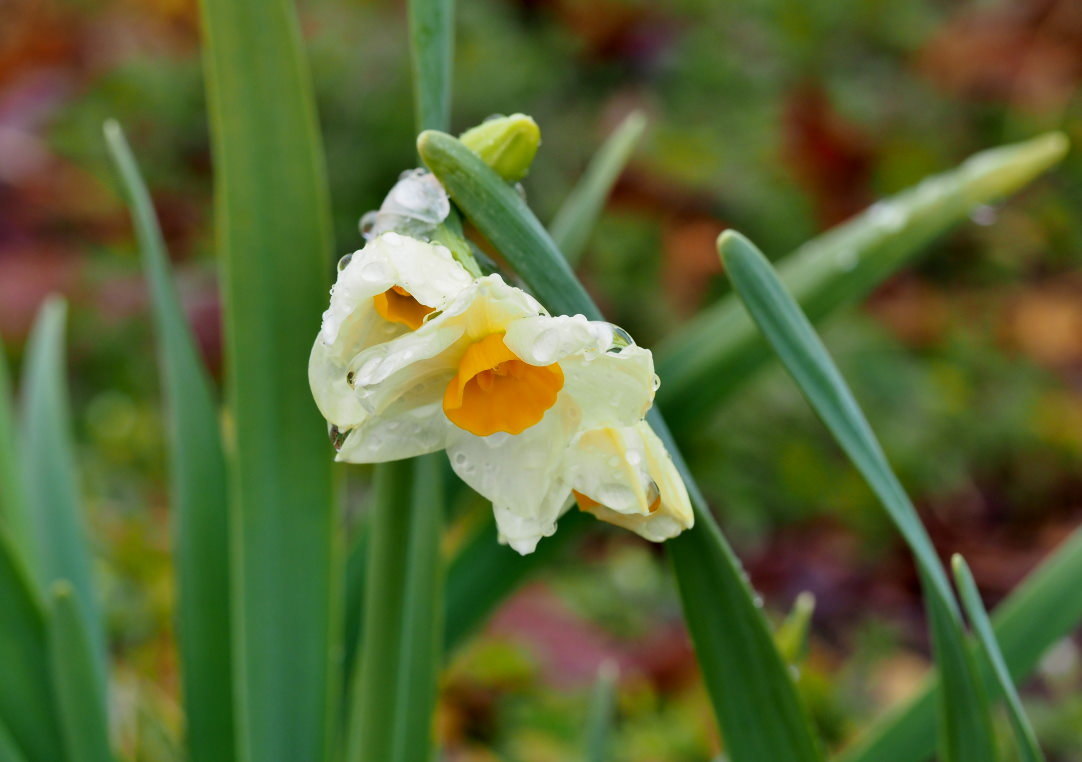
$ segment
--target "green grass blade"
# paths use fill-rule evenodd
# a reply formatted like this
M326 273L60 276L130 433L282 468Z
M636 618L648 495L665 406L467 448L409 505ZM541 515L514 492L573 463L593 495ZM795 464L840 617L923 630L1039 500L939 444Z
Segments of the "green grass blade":
M564 551L583 530L595 522L593 518L579 511L570 511L560 521L560 531L539 544L534 553L523 557L511 549L498 543L495 522L489 514L455 556L448 569L445 597L446 608L444 642L444 650L449 653L459 646L497 607L506 597L538 569L547 566Z
M955 601L945 572L911 502L890 467L875 435L811 324L778 279L766 258L746 238L729 230L719 237L718 247L735 288L749 312L815 410L879 498L914 553L922 577L938 666L944 683L942 741L944 761L995 760L990 716L980 680L968 650Z
M52 680L56 694L64 743L69 762L110 762L112 756L109 749L106 701L98 675L91 643L73 586L65 580L53 583L48 622L48 643L52 669Z
M558 210L549 227L553 241L572 265L577 264L615 183L624 169L645 129L646 119L641 112L636 111L628 115L606 140L590 162L584 174Z
M56 762L64 759L46 648L46 634L43 609L28 571L19 555L14 550L11 535L0 526L0 614L0 663L3 667L3 677L0 681L0 718L14 743L29 762Z
M51 298L42 306L30 335L22 380L22 466L33 541L30 557L36 561L34 569L41 591L49 590L54 582L65 579L73 586L90 640L99 682L103 691L107 672L107 661L102 617L92 579L92 566L87 534L82 517L67 390L64 351L66 304L58 298Z
M348 691L351 676L353 672L364 624L364 600L368 569L368 558L370 534L367 522L360 529L347 555L345 581L343 588L344 614L343 667L344 683Z
M994 632L1012 679L1019 680L1030 674L1039 662L1041 655L1052 645L1072 632L1082 621L1082 596L1078 595L1078 580L1082 578L1082 529L1078 529L997 608L992 617ZM940 689L938 678L932 675L912 699L890 713L868 730L838 758L839 762L925 762L933 756L935 743L936 709Z
M107 145L120 176L134 222L152 298L153 315L159 343L159 361L170 439L171 514L173 518L179 599L177 624L188 752L193 759L231 760L235 751L232 691L227 676L232 674L229 586L228 490L225 463L212 384L204 368L172 280L171 266L149 194L119 124L107 122L104 129Z
M25 555L32 546L32 533L18 454L16 422L12 405L12 392L4 345L0 340L0 484L4 485L0 492L0 527L6 527L10 535L17 540L21 552Z
M778 263L778 275L812 321L818 321L840 307L857 301L925 248L930 241L967 216L977 206L1012 193L1058 162L1068 149L1065 137L1055 132L1028 141L980 152L953 170L928 178L918 185L877 204L846 223L810 241ZM658 372L664 380L657 399L668 412L669 422L678 432L698 421L702 413L712 409L773 355L734 295L710 307L663 342L657 351Z
M586 719L585 750L585 762L608 762L612 757L610 748L612 732L616 711L615 700L619 670L615 662L605 661L600 667Z
M960 555L955 555L952 560L954 577L968 620L975 633L988 670L992 672L1007 704L1011 723L1022 762L1044 762L1045 759L1010 675L976 585L968 566Z
M16 744L13 737L1 718L0 719L0 762L27 762L27 758L23 754Z
M364 609L365 623L353 688L347 754L349 762L411 762L430 759L432 746L431 716L435 705L439 669L443 609L440 600L443 571L439 545L443 515L442 454L433 454L411 460L383 464L377 472L376 494L373 506Z
M234 660L239 756L242 760L323 760L330 752L333 695L339 694L333 659L338 650L341 561L336 551L336 526L331 487L331 458L324 424L312 402L307 379L307 360L326 300L332 245L325 169L312 92L294 7L289 0L203 0L202 7L215 180L217 236L223 266L227 392L235 433L234 454L230 461Z
M410 47L413 77L415 120L419 131L427 129L448 130L450 125L451 99L451 84L453 68L454 28L454 0L409 0Z
M676 569L687 621L728 749L734 762L759 762L815 760L822 758L795 689L737 560L723 538L656 407L651 412L650 421L674 457L696 506L696 526L667 544ZM571 271L569 265L543 227L515 191L477 157L451 136L429 131L422 134L417 144L423 161L440 180L460 209L505 257L543 303L556 314L581 313L592 319L601 315Z

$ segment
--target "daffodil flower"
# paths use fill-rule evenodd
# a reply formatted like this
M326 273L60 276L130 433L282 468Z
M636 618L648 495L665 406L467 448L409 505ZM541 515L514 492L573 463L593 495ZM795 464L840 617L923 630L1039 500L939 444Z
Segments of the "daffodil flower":
M631 343L619 328L579 316L550 316L530 295L506 284L498 274L479 279L425 321L419 329L361 351L348 366L357 405L368 414L353 422L337 456L340 461L367 463L401 459L445 448L455 473L491 502L502 540L521 553L531 553L541 537L553 534L556 522L569 503L573 478L566 466L569 450L581 432L609 427L620 428L638 425L652 403L656 383L651 352Z
M472 281L472 277L452 256L448 249L390 231L372 240L362 249L344 258L340 264L338 278L331 290L331 299L309 359L309 380L315 401L324 417L334 426L344 430L356 425L368 415L351 385L349 365L354 358L365 349L418 329L428 317L462 292Z
M618 428L607 427L586 431L577 438L567 457L567 478L580 508L607 522L626 528L651 541L658 542L671 538L693 525L694 517L685 485L664 445L647 422L641 421L633 426Z

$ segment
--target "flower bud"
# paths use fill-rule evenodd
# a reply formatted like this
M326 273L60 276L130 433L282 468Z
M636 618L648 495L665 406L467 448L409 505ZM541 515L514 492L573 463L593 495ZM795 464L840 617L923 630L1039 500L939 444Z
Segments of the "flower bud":
M522 113L490 119L462 134L459 140L479 156L505 180L512 183L521 180L527 173L540 144L540 130L533 118Z

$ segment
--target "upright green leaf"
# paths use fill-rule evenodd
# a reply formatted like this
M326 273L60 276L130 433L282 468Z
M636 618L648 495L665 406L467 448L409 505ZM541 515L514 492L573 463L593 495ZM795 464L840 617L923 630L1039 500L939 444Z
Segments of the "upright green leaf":
M997 608L992 617L995 635L1012 678L1018 680L1031 673L1046 650L1077 627L1082 620L1082 596L1078 595L1078 580L1082 578L1082 529L1078 529ZM935 743L936 711L940 690L939 677L932 675L914 697L888 714L869 729L839 757L839 762L924 762L932 757Z
M4 485L0 492L0 527L7 527L11 536L17 539L24 554L29 550L33 541L18 455L17 434L12 405L11 387L3 342L0 340L0 484Z
M29 762L57 762L64 759L46 648L46 631L41 603L21 558L13 549L11 536L5 528L0 528L0 654L3 676L0 680L0 718L13 743Z
M774 646L765 618L758 608L738 562L724 540L656 407L651 413L650 422L669 449L686 482L696 508L696 526L667 544L675 565L688 624L731 758L736 762L771 762L783 759L793 762L821 759L821 754L786 668ZM459 208L504 256L542 302L553 312L599 318L600 313L575 277L551 238L517 193L479 159L453 137L432 131L421 134L418 145L422 160L441 181Z
M646 120L641 112L635 111L628 115L606 140L590 162L584 174L563 203L549 226L549 230L555 244L573 266L579 261L590 234L595 226L611 190L627 163L645 128Z
M16 744L14 739L1 718L0 718L0 762L26 762L26 758Z
M454 0L409 0L410 47L413 76L415 119L419 131L427 129L448 130L450 125L454 38L453 30L454 18Z
M56 693L62 732L68 760L72 762L110 762L112 757L109 747L105 698L98 674L90 638L72 586L65 580L52 584L50 612L48 620L48 640L52 671L52 682Z
M955 555L952 560L954 576L967 617L977 636L988 670L992 672L1007 704L1011 723L1022 762L1043 762L1045 758L1039 746L1033 729L1025 713L1019 696L1010 675L976 585L968 566L960 555Z
M604 661L599 669L586 719L585 752L584 758L588 762L608 762L612 757L610 749L612 732L615 716L615 696L619 672L616 662Z
M777 277L767 260L746 238L728 230L718 238L718 246L733 285L751 315L812 406L876 494L915 555L922 580L939 670L944 683L942 710L942 754L945 762L995 759L991 721L982 686L966 644L957 608L947 577L914 507L891 469L882 450L855 399L811 325Z
M432 746L431 716L435 706L442 639L441 589L443 572L439 549L443 512L442 455L438 453L414 459L383 464L377 472L364 609L365 614L359 661L355 671L346 758L352 762L412 762L430 759Z
M106 142L120 176L133 219L152 297L153 315L159 343L159 364L169 428L171 501L179 594L178 631L187 744L191 758L228 761L234 757L233 694L228 678L232 673L229 591L229 531L226 469L212 384L204 368L172 280L171 266L149 194L119 124L110 120L104 127Z
M81 510L67 389L64 344L66 305L61 299L53 297L42 306L29 339L22 379L22 461L32 539L31 557L41 591L49 590L54 582L64 579L72 584L90 640L97 676L103 691L107 672L105 640L100 608L92 579L91 555Z
M876 204L858 216L807 243L778 263L778 275L811 320L818 321L839 307L859 300L923 249L929 241L969 215L973 208L1014 192L1060 160L1066 154L1067 142L1062 134L1051 133L1024 142L980 152L953 170L928 178L916 186ZM664 382L658 393L659 404L668 412L669 422L678 433L696 422L771 358L770 350L735 296L729 296L706 310L665 340L657 350L658 371Z
M316 114L295 11L289 0L203 0L202 6L215 178L218 246L223 267L227 390L234 431L231 456L234 665L239 755L242 760L307 762L326 758L329 751L332 694L337 688L332 662L340 635L338 617L340 569L331 486L331 461L324 425L310 396L306 370L310 349L326 300L331 242L328 192Z

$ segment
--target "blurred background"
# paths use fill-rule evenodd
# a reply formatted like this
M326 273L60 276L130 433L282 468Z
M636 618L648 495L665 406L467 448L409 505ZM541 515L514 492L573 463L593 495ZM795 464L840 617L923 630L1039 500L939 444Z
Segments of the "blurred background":
M649 347L728 288L712 244L721 228L738 227L775 258L868 205L984 148L1057 128L1082 145L1082 5L1075 0L670 0L458 0L454 127L461 131L493 113L529 112L541 124L544 143L525 186L534 209L547 221L604 136L633 108L647 113L649 128L588 247L580 272L605 312ZM110 116L124 124L147 176L206 362L220 378L220 320L211 213L211 171L195 0L6 0L0 29L0 333L16 368L34 312L48 292L62 292L72 301L70 366L82 479L105 590L117 676L117 734L132 760L172 760L180 730L163 434L147 298L128 218L104 152L100 124ZM1076 149L1061 167L1004 206L985 207L860 307L826 323L824 333L941 551L965 554L991 607L1082 520L1082 160ZM811 649L799 682L825 737L838 748L918 685L929 663L917 578L907 552L877 504L783 373L773 366L702 423L689 448L692 464L772 615L781 618L802 590L817 595ZM456 658L445 680L438 720L448 759L536 762L573 758L600 664L619 669L613 758L632 762L707 760L718 742L662 552L627 533L600 529L516 595ZM415 160L403 2L303 0L300 10L316 86L331 180L339 256L361 246L357 220ZM1052 760L1082 761L1082 664L1077 636L1054 647L1026 688L1027 707ZM354 501L363 502L364 472L358 469Z

